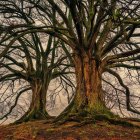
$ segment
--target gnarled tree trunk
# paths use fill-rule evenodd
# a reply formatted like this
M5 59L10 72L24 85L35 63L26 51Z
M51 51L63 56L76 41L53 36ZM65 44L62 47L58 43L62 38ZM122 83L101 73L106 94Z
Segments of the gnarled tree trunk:
M42 82L40 79L36 79L34 80L33 80L31 85L32 87L32 98L30 106L28 110L17 122L17 123L20 122L28 121L33 120L39 120L43 119L50 118L50 117L46 110L46 97L48 86L47 84L43 83Z
M77 88L76 93L74 99L68 107L60 115L56 120L62 119L66 117L66 118L71 116L86 117L93 117L97 115L107 115L111 116L113 115L110 111L105 105L104 97L104 93L102 89L102 81L101 77L104 69L104 66L105 65L86 54L83 55L75 55L74 59L75 63L75 67L77 84Z

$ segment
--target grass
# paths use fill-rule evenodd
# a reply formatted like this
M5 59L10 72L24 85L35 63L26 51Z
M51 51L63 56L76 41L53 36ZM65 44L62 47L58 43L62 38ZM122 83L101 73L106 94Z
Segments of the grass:
M76 139L83 140L91 140L95 139L100 140L100 139L109 140L114 140L112 139L121 140L139 140L140 138L140 128L128 125L124 125L126 126L111 124L107 121L103 121L97 120L96 122L83 125L79 127L77 122L66 122L65 124L57 126L54 124L46 123L45 119L40 121L34 121L20 124L16 125L11 125L1 126L0 129L0 140L78 140ZM138 126L139 124L140 122L138 122Z

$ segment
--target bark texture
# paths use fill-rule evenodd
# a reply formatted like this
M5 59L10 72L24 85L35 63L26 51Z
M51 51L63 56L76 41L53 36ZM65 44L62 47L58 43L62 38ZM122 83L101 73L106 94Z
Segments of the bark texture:
M112 114L109 109L105 106L104 95L102 88L101 78L104 66L103 67L104 64L99 61L98 61L91 57L87 54L84 54L80 55L75 55L74 59L75 65L76 76L77 84L77 88L76 93L74 99L68 107L58 117L59 118L55 120L57 120L73 116L84 117L90 117L92 118L98 115L107 115L108 117L113 116L113 112Z
M17 122L17 123L20 122L28 121L33 120L38 120L50 118L50 117L46 110L46 97L48 86L44 83L38 79L37 79L33 81L32 84L32 98L30 106L28 110Z

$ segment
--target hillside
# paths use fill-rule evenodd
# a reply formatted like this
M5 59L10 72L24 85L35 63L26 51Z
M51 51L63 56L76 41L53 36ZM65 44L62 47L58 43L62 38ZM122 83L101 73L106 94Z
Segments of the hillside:
M106 122L102 122L98 121L95 123L86 124L80 125L78 123L74 122L69 122L62 125L54 125L46 123L46 121L34 121L32 122L24 123L16 125L9 125L1 126L0 129L0 140L140 140L140 128L127 126L113 125ZM137 123L138 125L140 124L138 123Z

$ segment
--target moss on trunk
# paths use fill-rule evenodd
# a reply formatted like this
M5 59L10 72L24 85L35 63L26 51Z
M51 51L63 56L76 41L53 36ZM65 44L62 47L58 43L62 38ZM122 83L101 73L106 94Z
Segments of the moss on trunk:
M88 55L83 55L83 57L75 56L75 67L77 84L77 88L74 100L71 103L57 118L56 121L61 120L69 119L72 118L76 120L81 119L81 120L85 118L96 118L97 115L104 115L108 117L109 118L115 117L115 116L105 105L104 97L104 93L102 90L101 76L103 71L103 64L95 62L97 61L91 58L90 59Z
M32 120L38 120L50 118L50 117L46 110L46 101L47 87L49 87L43 84L42 83L40 80L34 80L32 84L32 98L30 106L28 110L20 119L15 122L18 123L19 123Z
M51 118L47 112L48 111L44 110L32 108L32 110L28 110L20 119L16 121L16 123L20 123L34 120L42 120Z

